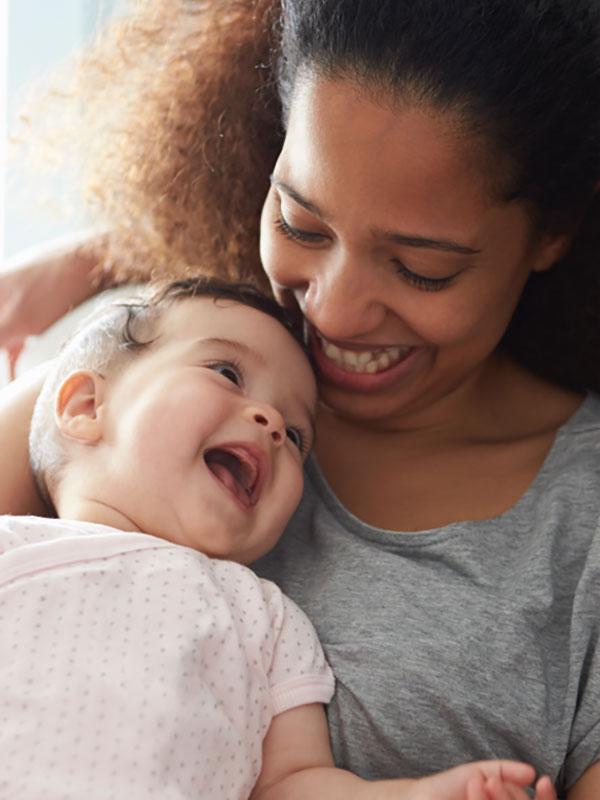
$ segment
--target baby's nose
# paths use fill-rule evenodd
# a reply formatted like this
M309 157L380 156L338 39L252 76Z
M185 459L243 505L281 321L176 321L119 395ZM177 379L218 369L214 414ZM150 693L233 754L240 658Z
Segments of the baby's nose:
M285 442L285 423L280 413L273 406L261 405L254 405L248 409L249 416L252 421L266 430L275 444L280 445Z

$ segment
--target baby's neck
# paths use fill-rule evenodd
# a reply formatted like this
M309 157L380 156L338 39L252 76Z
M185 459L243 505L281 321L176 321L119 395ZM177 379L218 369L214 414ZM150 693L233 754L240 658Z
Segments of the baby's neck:
M119 530L128 531L142 531L136 521L120 510L104 502L91 498L74 495L66 494L61 497L59 492L59 496L54 499L58 518L65 519L83 521L109 526Z

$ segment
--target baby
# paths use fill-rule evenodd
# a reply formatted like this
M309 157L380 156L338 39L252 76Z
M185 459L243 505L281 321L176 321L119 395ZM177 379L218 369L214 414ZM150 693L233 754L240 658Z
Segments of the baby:
M57 360L36 405L30 436L32 466L39 487L59 518L0 517L0 744L3 760L0 788L1 800L110 800L189 800L295 799L520 800L534 777L533 767L509 761L471 763L425 779L369 782L333 766L323 705L331 698L335 684L314 631L304 614L271 583L257 578L247 566L274 545L302 495L302 464L312 446L316 387L310 364L278 305L251 288L201 278L175 282L147 301L116 306L96 317L70 341ZM535 787L538 800L554 800L554 791L546 777Z

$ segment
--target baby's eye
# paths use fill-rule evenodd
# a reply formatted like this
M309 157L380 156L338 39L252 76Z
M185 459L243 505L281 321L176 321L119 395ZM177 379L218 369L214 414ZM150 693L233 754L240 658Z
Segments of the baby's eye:
M209 369L217 372L233 383L238 386L243 386L243 381L241 371L237 366L229 362L217 362L207 365Z
M286 435L292 442L300 451L302 453L304 453L305 445L305 440L302 431L297 428L289 425L286 429Z

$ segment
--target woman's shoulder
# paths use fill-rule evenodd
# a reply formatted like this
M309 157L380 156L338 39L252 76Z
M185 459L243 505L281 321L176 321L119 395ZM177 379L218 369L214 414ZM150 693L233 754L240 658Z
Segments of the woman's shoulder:
M600 476L600 396L590 392L584 399L576 410L563 424L558 430L553 449L550 455L558 468L566 469L571 468L588 470Z
M561 531L567 530L571 533L568 539L571 544L578 542L586 548L595 540L600 541L600 396L590 393L558 430L552 447L542 467L520 506L520 512L535 526L543 522L556 532L559 540Z
M539 471L533 485L539 488L548 485L555 476L577 475L600 481L600 395L593 392L583 394L574 392L550 382L512 363L508 373L512 379L504 420L510 438L524 443L532 442L532 452L537 459L542 455ZM600 489L597 497L600 504Z

